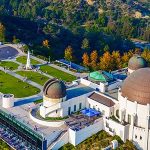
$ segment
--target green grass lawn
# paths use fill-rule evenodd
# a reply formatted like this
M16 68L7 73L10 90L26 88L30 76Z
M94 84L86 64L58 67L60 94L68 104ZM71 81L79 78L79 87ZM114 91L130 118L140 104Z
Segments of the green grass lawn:
M46 73L54 77L68 82L72 81L76 79L76 77L67 73L62 71L49 66L41 66L40 69L41 70Z
M41 73L30 71L17 71L19 72L15 72L20 75L28 78L28 79L33 81L41 85L45 85L44 84L49 78L46 76L39 74Z
M21 57L17 57L16 60L21 63L24 64L26 64L27 58L27 56L19 56ZM41 64L39 61L32 59L31 58L31 63L32 65Z
M43 99L40 99L33 102L36 104L38 104L43 102Z
M0 61L0 66L3 67L8 68L6 69L14 70L18 68L19 66L19 65L13 62L9 61Z
M8 74L2 71L0 71L0 92L7 94L8 93L14 94L14 96L18 98L30 96L34 95L40 92L40 89L39 89L28 84Z

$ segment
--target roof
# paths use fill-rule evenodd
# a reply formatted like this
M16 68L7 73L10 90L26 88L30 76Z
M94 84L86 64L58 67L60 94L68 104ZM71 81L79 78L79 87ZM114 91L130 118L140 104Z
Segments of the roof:
M122 85L121 89L122 95L123 97L127 97L127 99L133 102L135 101L140 104L145 105L150 104L150 68L143 68L139 69L135 71L125 79Z
M97 81L105 82L112 81L114 79L112 74L105 71L94 71L96 72L91 72L89 75L90 79Z
M65 84L61 81L56 79L51 79L49 80L45 83L45 84L43 88L43 92L46 97L56 99L62 98L66 96L66 88Z
M115 103L110 99L102 95L98 94L94 92L87 98L89 98L102 104L108 107L110 107L114 106Z
M128 65L128 68L133 70L137 70L138 69L147 67L147 63L145 59L139 55L135 54L134 56L130 58Z

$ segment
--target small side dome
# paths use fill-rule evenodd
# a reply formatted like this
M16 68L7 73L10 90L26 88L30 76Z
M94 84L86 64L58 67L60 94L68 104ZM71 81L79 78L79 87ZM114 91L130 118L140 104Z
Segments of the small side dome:
M136 70L142 68L146 68L148 66L146 60L142 57L139 55L135 54L134 56L130 58L128 65L128 68L132 70Z
M43 89L44 96L49 97L47 98L58 99L65 97L66 95L66 88L65 84L61 81L56 79L51 79L47 81L44 86Z

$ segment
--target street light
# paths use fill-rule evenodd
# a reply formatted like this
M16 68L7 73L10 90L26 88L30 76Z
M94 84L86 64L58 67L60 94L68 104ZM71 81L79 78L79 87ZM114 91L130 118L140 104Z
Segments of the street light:
M49 55L49 64L50 62L51 57Z

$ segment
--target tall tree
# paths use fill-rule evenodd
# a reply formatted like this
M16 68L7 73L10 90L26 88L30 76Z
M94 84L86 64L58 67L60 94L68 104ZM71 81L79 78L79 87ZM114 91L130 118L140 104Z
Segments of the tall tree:
M42 44L44 45L42 46L49 48L49 42L46 38L46 40L44 40Z
M82 57L83 63L84 66L87 67L89 66L89 57L87 53L84 53Z
M1 22L0 24L0 42L5 42L5 28L3 24Z
M100 61L99 65L101 70L112 71L113 69L112 61L113 63L111 55L108 51L104 53L103 56L100 57Z
M141 55L144 59L145 57L145 59L149 64L150 66L150 49L146 48L145 48Z
M92 53L90 55L91 64L90 62L90 64L93 70L94 68L94 71L97 67L97 64L98 54L96 50L92 51Z
M113 70L115 70L119 68L121 68L121 57L119 51L114 51L112 52L113 66Z
M73 59L73 50L71 46L68 46L65 50L65 59L69 61L72 61Z
M89 40L86 38L84 38L82 42L82 44L81 48L84 50L88 50L89 48Z

